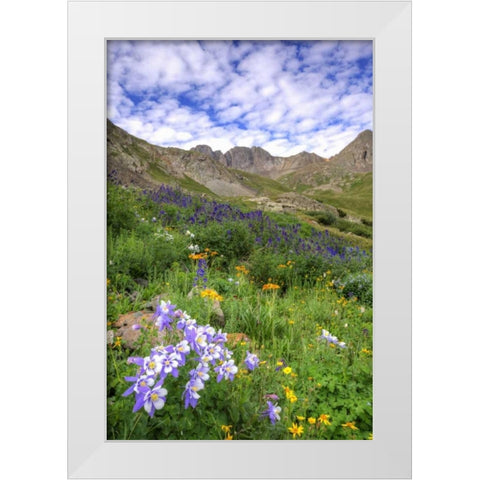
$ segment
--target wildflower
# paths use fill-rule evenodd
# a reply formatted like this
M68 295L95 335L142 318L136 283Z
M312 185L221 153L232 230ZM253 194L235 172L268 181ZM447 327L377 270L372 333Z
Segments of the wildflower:
M288 324L289 323L291 325L293 325L295 322L293 320L289 320Z
M198 378L192 378L186 385L185 392L184 390L183 396L185 399L185 410L189 406L196 407L198 400L200 396L197 392L203 389L204 385L202 381Z
M225 438L225 440L233 440L233 436L229 433L228 432Z
M124 377L126 381L134 383L121 395L123 396L127 396L134 392L137 394L144 394L148 392L149 388L154 385L154 377L145 375L142 375L137 377Z
M331 422L329 421L330 415L325 414L321 414L318 419L319 422L324 424L327 425L331 425Z
M372 351L365 348L364 347L361 351L361 353L365 353L365 354L369 355L373 352Z
M169 355L161 355L158 362L161 368L160 372L165 376L172 373L172 376L177 377L178 375L178 359L177 354L173 353Z
M234 377L238 370L238 369L235 365L233 360L229 360L223 362L213 370L218 373L217 378L217 383L223 379L233 381Z
M186 356L189 354L191 349L187 340L183 340L177 344L174 349L174 352L178 361L178 366L182 366L184 365L186 360Z
M202 383L208 380L210 377L208 373L209 371L209 367L208 365L203 363L199 363L195 369L189 372L191 379L200 379Z
M303 430L303 426L299 426L295 423L292 423L292 427L289 427L288 429L292 434L294 439L298 434L299 438L302 434L304 429Z
M262 286L262 291L269 290L276 290L280 288L280 286L276 284L271 283L267 283Z
M170 322L171 324L174 313L176 305L171 305L170 301L166 302L161 299L161 304L157 305L156 310L153 316L153 319L156 320L155 324L161 331L165 328L171 329Z
M193 253L189 255L189 258L195 260L205 259L209 256L208 255L207 253Z
M252 371L259 366L259 359L255 354L251 353L247 350L246 353L246 358L244 363L250 371Z
M275 424L280 418L281 406L280 408L277 404L273 405L273 403L269 401L267 401L268 408L260 414L263 418L268 416L272 424Z
M308 417L307 421L308 421L309 424L314 424L316 423L316 419L313 417Z
M160 387L159 387L149 390L143 395L139 397L134 407L133 412L137 412L142 406L151 418L156 410L159 410L163 408L166 400L167 390Z
M265 397L263 398L268 399L277 400L280 398L275 394L267 394L263 396Z
M302 421L306 420L305 419L305 417L303 416L296 416L297 420Z
M286 366L286 362L282 359L276 362L277 368L274 370L277 371L281 369Z
M359 429L355 426L355 422L345 422L347 423L340 425L343 427L347 428L351 428L353 430L357 430Z
M207 264L206 260L202 258L203 259L199 259L195 278L193 284L194 287L198 286L198 284L201 278L203 281L203 287L205 288L207 283L207 279L206 274Z
M232 426L233 425L221 425L221 430L226 433L230 433Z
M284 374L289 375L292 371L291 367L286 367L282 370Z
M246 269L245 266L241 265L240 266L236 266L235 269L241 274L245 274L245 275L249 273L249 270Z
M224 298L215 291L215 290L207 288L208 289L203 290L200 295L203 298L207 297L208 298L214 300L222 301L223 299Z

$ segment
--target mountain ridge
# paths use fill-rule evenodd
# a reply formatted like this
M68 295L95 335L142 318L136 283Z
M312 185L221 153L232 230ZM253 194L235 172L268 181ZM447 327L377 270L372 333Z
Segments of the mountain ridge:
M107 119L107 169L109 176L114 173L120 184L135 184L143 188L152 187L169 180L180 185L187 184L195 190L222 196L254 196L264 192L259 191L259 185L268 184L274 191L295 188L298 184L317 187L326 179L340 179L356 173L364 173L372 170L373 131L369 130L363 131L337 154L327 159L310 152L303 152L287 157L274 156L260 146L248 147L236 146L224 153L219 150L214 151L210 146L200 144L186 151L180 148L156 146L130 134ZM260 177L254 182L246 181L242 172Z

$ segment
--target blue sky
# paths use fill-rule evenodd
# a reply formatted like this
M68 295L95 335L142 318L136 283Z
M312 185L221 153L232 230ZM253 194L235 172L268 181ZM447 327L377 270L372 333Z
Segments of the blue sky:
M224 153L234 146L260 146L274 155L285 156L307 151L326 157L336 154L363 130L372 129L373 115L373 71L372 41L109 41L107 72L107 116L116 124L132 134L157 145L178 147L188 149L199 144L206 144Z

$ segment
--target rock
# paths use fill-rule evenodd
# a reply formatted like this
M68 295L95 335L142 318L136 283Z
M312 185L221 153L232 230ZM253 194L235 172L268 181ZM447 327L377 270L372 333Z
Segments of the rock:
M215 324L221 327L225 327L225 318L224 313L220 306L220 302L218 300L214 300L212 308L212 311L215 316Z
M114 334L113 330L108 330L107 332L106 341L107 345L113 345L114 341Z
M148 302L146 303L144 308L150 311L154 312L156 309L157 305L159 305L161 301L162 300L166 301L168 296L167 294L161 294L154 297Z
M246 334L242 333L228 333L227 336L227 344L232 347L236 346L238 343L243 342L250 343L250 340Z
M140 310L142 311L131 312L121 315L115 323L114 325L117 329L114 333L115 337L121 337L124 346L130 349L134 349L141 332L140 330L135 330L131 327L135 325L153 325L152 316L152 312L147 310ZM165 331L160 332L159 330L157 337L158 343L162 343L165 337Z

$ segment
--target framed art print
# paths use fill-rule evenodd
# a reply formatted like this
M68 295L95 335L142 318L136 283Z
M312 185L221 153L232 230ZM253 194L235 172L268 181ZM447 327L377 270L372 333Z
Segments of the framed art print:
M411 2L274 1L104 2L74 1L69 2L69 77L68 152L69 230L68 340L69 356L69 477L80 478L411 478Z

